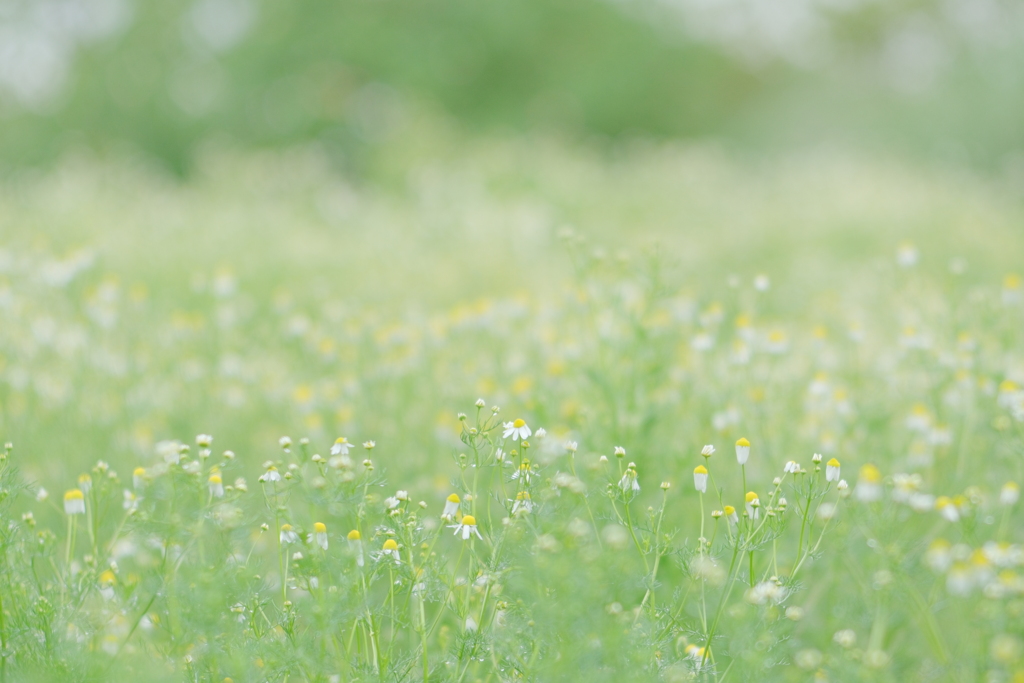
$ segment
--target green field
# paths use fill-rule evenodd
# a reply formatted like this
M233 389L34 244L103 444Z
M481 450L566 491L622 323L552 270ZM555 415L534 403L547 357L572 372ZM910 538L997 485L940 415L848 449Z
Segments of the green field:
M185 181L131 157L73 155L51 170L11 177L0 188L0 438L10 442L0 478L0 679L7 681L673 681L1024 681L1024 559L1016 485L1024 475L1024 284L1024 208L997 178L830 150L751 160L709 144L617 143L584 146L537 134L471 137L422 116L376 150L359 180L339 174L315 147L257 153L210 145ZM522 419L532 432L526 440L504 436ZM704 494L694 488L698 465L711 472ZM749 439L749 461L738 465L735 443Z

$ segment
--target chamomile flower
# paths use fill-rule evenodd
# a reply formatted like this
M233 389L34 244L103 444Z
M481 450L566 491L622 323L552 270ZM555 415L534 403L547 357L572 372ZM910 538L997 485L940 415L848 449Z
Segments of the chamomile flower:
M640 486L638 482L638 477L634 463L630 463L619 482L618 483L619 488L625 493L638 493L640 490Z
M445 505L441 517L447 520L453 520L456 516L461 503L460 497L455 493L451 493L446 499Z
M788 461L784 467L784 472L790 474L800 473L800 465L794 461Z
M705 648L691 643L686 646L685 651L686 656L691 660L698 663L703 661L705 654Z
M64 496L64 508L66 515L85 514L85 507L84 494L81 489L76 488L67 491Z
M759 511L760 503L758 495L753 491L749 491L745 497L745 507L747 515L752 519L755 520L759 519Z
M999 500L1002 505L1009 506L1015 505L1018 501L1020 497L1020 488L1014 481L1009 481L1002 486L1000 493Z
M281 481L281 476L275 465L269 465L264 474L259 477L259 481L264 483L269 482L277 482Z
M133 472L133 487L137 489L142 489L145 485L146 470L142 467L136 467Z
M828 482L839 481L840 477L840 462L835 458L831 458L826 465L826 481Z
M524 458L521 464L517 471L512 474L511 479L515 480L522 479L525 483L530 484L532 477L532 470L530 461Z
M532 431L523 418L517 418L515 421L504 423L504 427L503 438L506 439L510 437L515 441L528 438L532 435Z
M533 505L530 493L527 490L518 492L514 501L510 500L513 504L511 513L514 517L520 511L528 513L532 512L533 508Z
M788 589L774 581L769 580L758 583L747 591L746 598L750 603L757 605L774 604L778 604L785 600L789 593Z
M748 439L744 437L742 437L735 442L735 451L738 464L743 465L747 462L750 451L750 443Z
M350 550L355 557L357 566L361 567L364 566L364 560L361 536L360 531L353 529L347 535L346 539Z
M701 493L705 493L707 488L708 476L708 471L706 467L702 465L698 465L694 470L693 474L694 478L694 485L696 490Z
M863 502L873 502L879 500L882 494L882 488L881 486L882 476L877 467L870 463L862 466L855 492L857 499Z
M384 541L379 559L390 558L397 564L401 564L399 549L397 542L393 539L390 538Z
M454 528L455 530L454 535L458 536L461 532L463 540L469 540L471 535L475 534L479 538L483 539L478 530L475 518L471 515L465 515L459 524L449 526L449 528Z
M706 444L708 445L704 445L701 451L701 455L706 458L708 458L715 453L716 450L714 446L710 444Z
M296 533L291 525L286 523L281 526L279 539L280 539L281 544L288 544L297 543L299 540L298 534Z
M958 522L960 518L959 510L953 500L947 496L938 496L935 501L935 507L946 520L952 523Z
M328 542L327 529L325 524L321 522L315 522L313 526L314 533L313 536L316 543L325 551L328 549Z
M83 493L87 495L90 491L92 487L92 479L90 475L86 473L82 473L78 478L78 487Z
M734 507L730 505L725 505L723 509L724 515L729 522L734 525L738 523L738 515Z
M224 488L222 478L218 473L212 473L208 479L208 487L211 496L219 498L224 496Z
M116 577L113 571L108 569L101 573L98 580L99 586L99 591L102 597L106 600L112 600L115 594L114 589L114 585L116 581Z
M348 455L352 445L348 442L346 437L338 437L332 446L330 451L331 455Z

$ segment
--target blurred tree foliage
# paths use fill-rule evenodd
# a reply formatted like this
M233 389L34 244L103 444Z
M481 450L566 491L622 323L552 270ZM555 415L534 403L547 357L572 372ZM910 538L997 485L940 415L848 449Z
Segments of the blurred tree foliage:
M240 144L277 145L317 138L331 148L351 151L380 134L400 111L395 105L401 92L443 109L470 128L548 126L613 135L631 131L660 135L694 135L717 131L727 114L740 108L762 87L758 79L733 60L710 47L680 40L605 3L588 0L399 0L328 2L305 0L269 0L257 6L233 5L241 17L219 16L222 30L204 25L192 2L140 2L126 32L80 52L62 105L47 116L22 112L7 119L0 135L0 152L8 162L41 162L76 142L101 147L124 142L184 170L195 143L214 133ZM254 11L251 30L229 50L231 23L251 20L243 14Z
M788 22L782 14L760 15L767 25L724 38L714 32L752 19L745 0L704 3L691 1L513 0L87 0L94 4L125 2L130 11L122 31L75 49L66 85L56 99L42 107L11 106L0 89L0 159L7 168L50 162L75 145L100 150L127 148L158 159L180 173L187 170L197 144L214 137L245 148L317 141L339 162L358 168L375 141L390 132L409 107L436 109L468 131L554 129L574 137L716 137L746 147L809 145L832 141L981 164L1024 166L1024 14L1001 0L914 0L892 3L807 4L820 14L806 26L821 28L820 35L776 32ZM776 43L759 55L758 30ZM719 16L720 25L700 28L701 18Z

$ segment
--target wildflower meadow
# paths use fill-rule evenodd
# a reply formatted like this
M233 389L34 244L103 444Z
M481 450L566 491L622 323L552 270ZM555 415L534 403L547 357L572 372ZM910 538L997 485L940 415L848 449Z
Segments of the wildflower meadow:
M137 160L72 156L52 170L5 181L0 190L0 486L0 681L382 682L725 681L1024 681L1024 551L1019 487L1024 480L1024 211L991 179L877 158L799 155L753 165L717 148L667 143L594 150L542 137L467 138L457 154L437 154L449 130L427 126L383 145L365 184L345 180L310 149L257 153L210 147L190 180L173 179Z

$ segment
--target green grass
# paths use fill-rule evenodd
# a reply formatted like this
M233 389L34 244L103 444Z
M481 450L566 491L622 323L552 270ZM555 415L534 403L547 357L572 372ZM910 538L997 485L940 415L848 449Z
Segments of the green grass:
M1019 507L999 501L1008 480L1021 481L1024 288L1008 274L1020 270L1022 208L993 180L837 154L751 162L706 147L646 146L577 149L546 138L456 140L450 131L419 120L372 159L368 179L358 183L332 174L314 149L259 155L209 149L186 184L134 162L70 159L52 173L13 180L0 188L0 436L14 444L2 467L0 675L7 680L372 681L636 680L801 681L1013 680L1022 670ZM707 493L698 495L693 478L704 444L714 444ZM90 475L83 515L66 515L61 498ZM501 424L518 418L547 434L513 442ZM822 469L833 456L850 484L845 498ZM481 538L453 536L458 515L474 516ZM327 461L339 435L356 444L348 460ZM758 521L745 515L743 482L759 497ZM745 471L732 452L740 436L753 443ZM455 519L440 518L451 493L461 496ZM712 515L728 504L738 509L737 526ZM880 499L871 500L871 464L880 470ZM520 493L529 493L533 511L511 513ZM326 550L312 537L317 521L326 525ZM270 462L285 479L261 483ZM215 437L208 454L195 440L198 433ZM281 541L284 523L298 533L294 543ZM381 551L394 539L400 563ZM916 264L897 263L914 248ZM361 551L346 539L358 529ZM788 460L805 473L783 473Z

